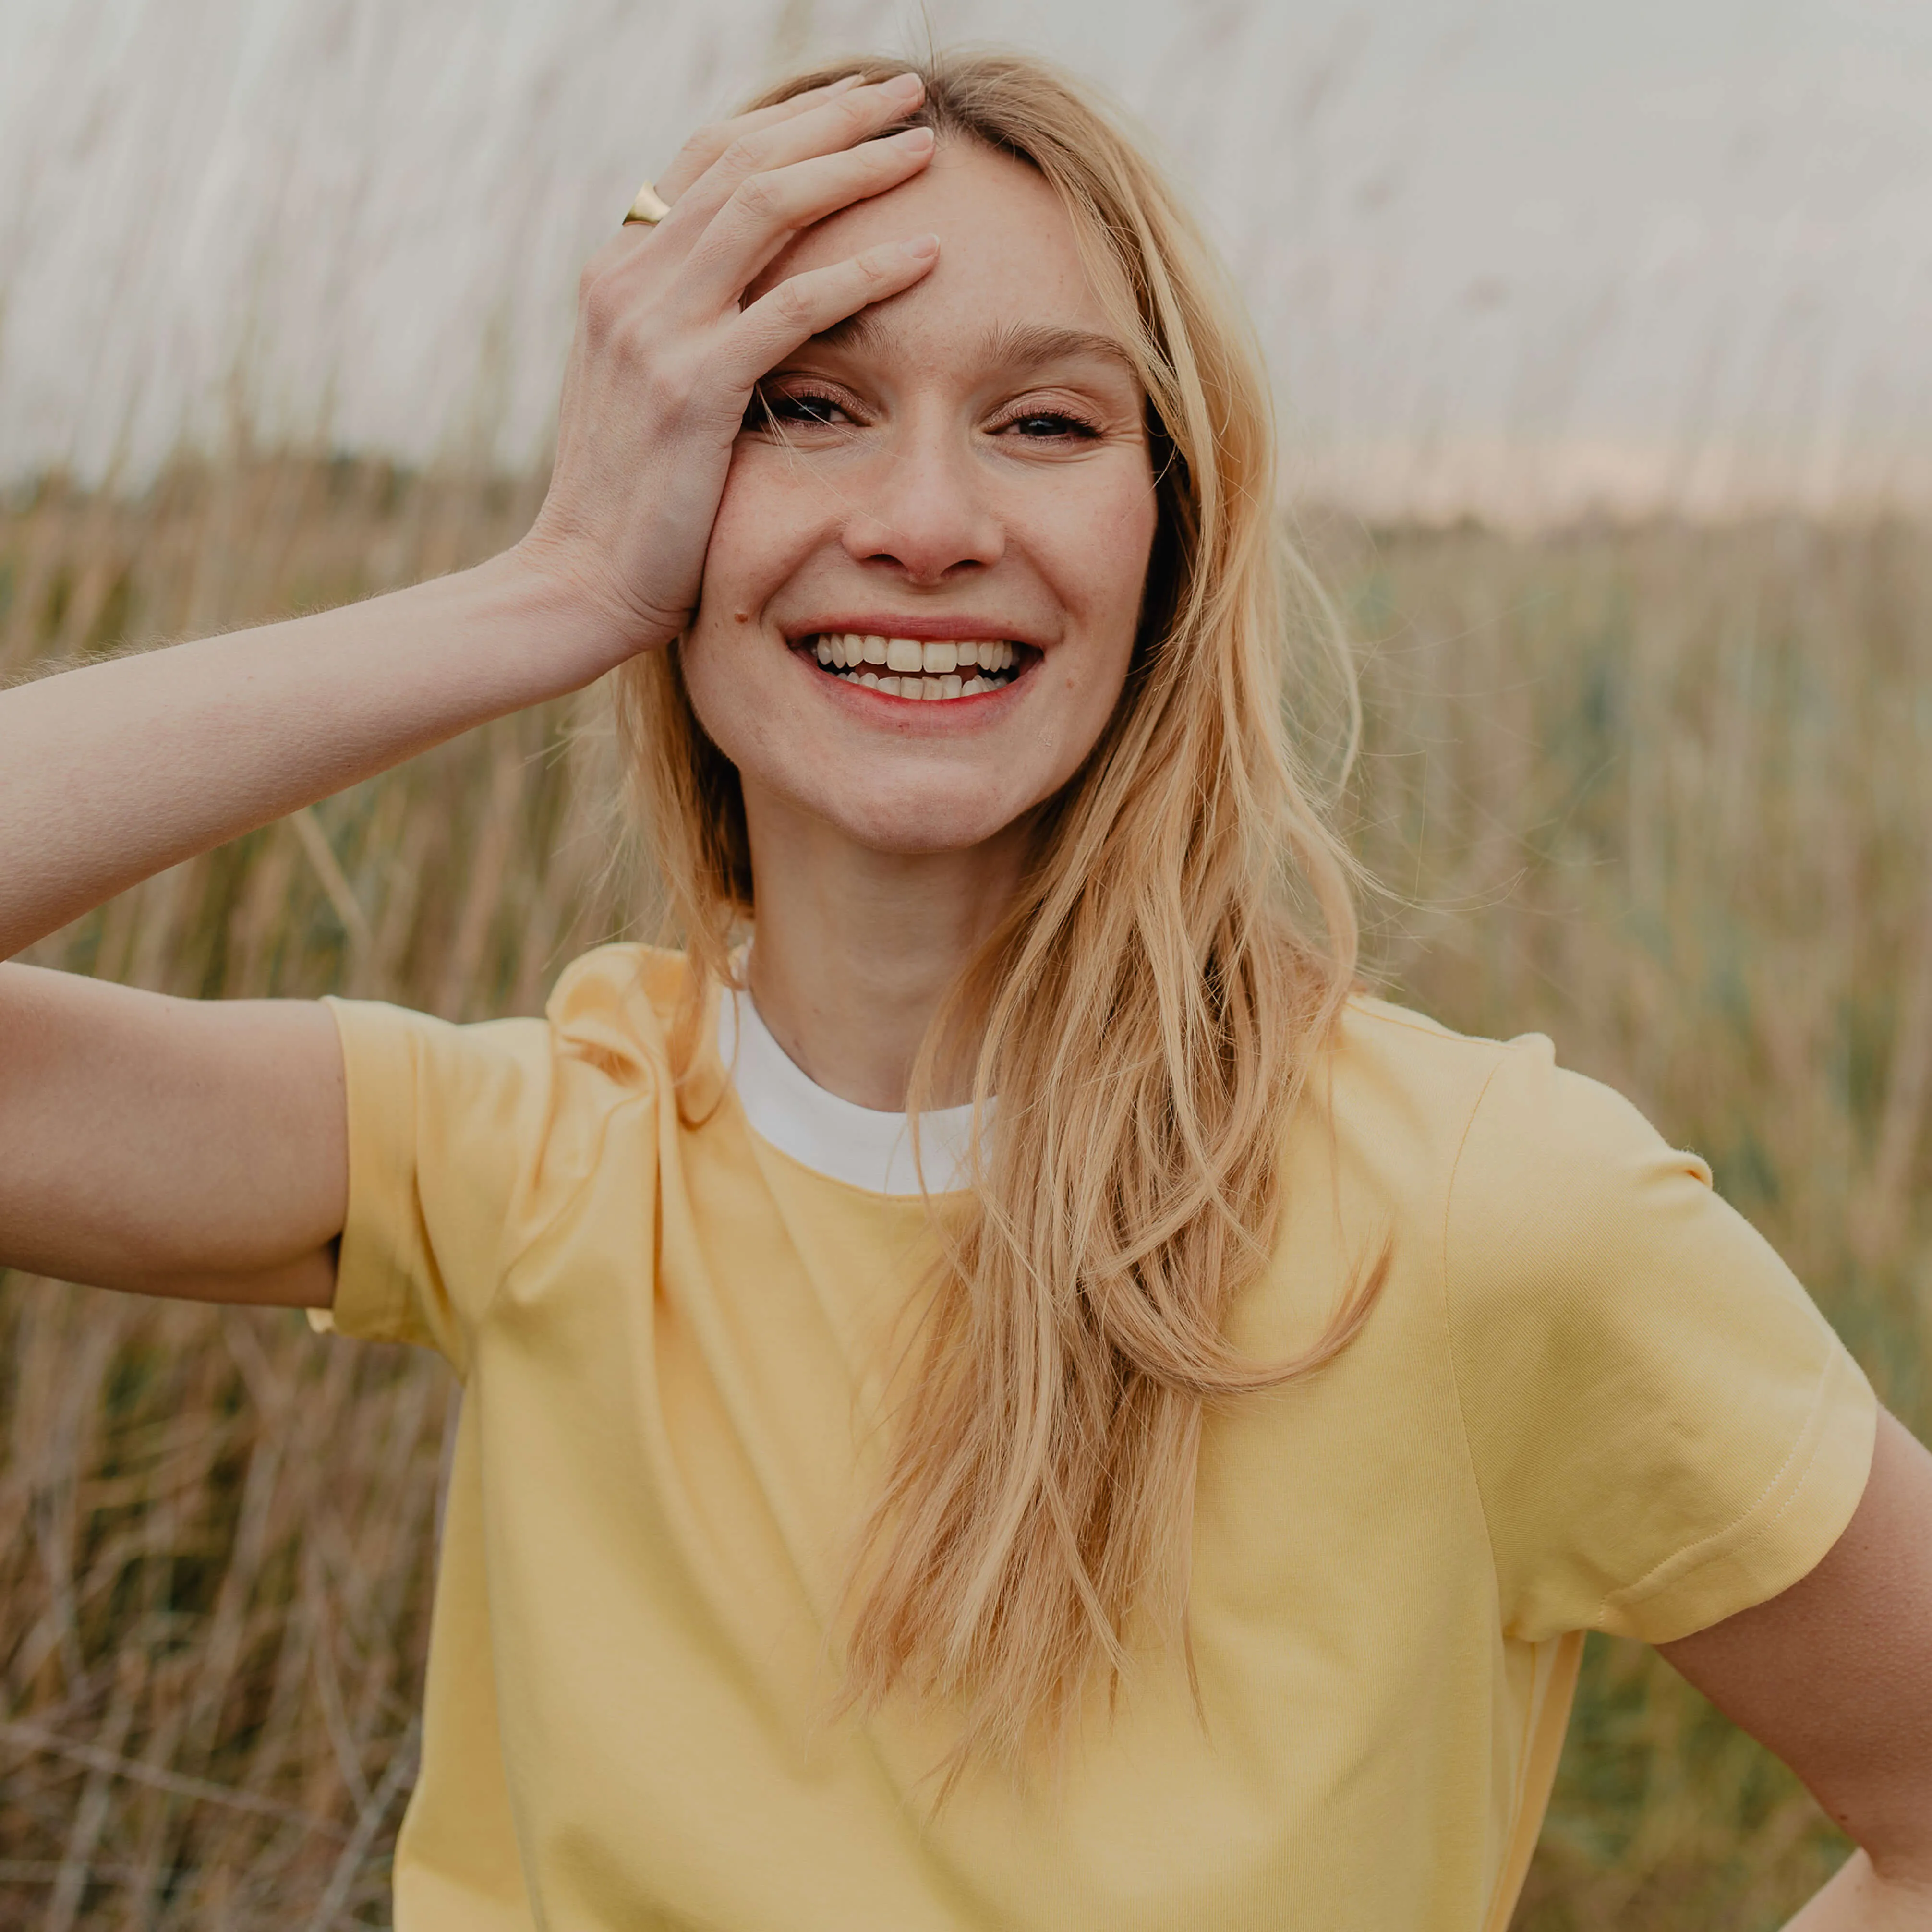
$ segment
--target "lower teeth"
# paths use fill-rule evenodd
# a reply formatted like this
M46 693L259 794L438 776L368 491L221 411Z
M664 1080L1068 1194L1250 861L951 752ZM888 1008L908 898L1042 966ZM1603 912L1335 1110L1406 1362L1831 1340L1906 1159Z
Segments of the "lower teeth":
M839 670L826 667L827 674L843 681L859 682L887 694L916 700L943 700L993 692L1004 688L1011 682L1010 674L976 674L969 676L959 674L926 676L914 674L881 675L872 670Z

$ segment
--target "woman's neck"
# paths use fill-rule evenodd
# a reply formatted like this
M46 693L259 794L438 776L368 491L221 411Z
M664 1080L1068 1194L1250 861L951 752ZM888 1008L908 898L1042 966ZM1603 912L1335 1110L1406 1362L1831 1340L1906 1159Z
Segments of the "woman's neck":
M929 1022L968 958L1010 905L1024 862L1028 832L1018 823L984 844L952 852L899 855L860 845L822 819L748 788L746 805L757 903L749 977L758 1014L788 1057L819 1086L860 1106L893 1112L904 1108L910 1072ZM956 1104L970 1098L970 1066L954 1069L926 1098L934 1106Z

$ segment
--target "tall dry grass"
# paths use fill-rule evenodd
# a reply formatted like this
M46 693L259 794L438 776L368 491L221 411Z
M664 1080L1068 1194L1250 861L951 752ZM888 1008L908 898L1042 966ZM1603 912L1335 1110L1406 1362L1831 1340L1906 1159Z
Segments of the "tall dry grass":
M1516 542L1483 532L1318 530L1317 548L1369 646L1370 742L1352 810L1358 844L1392 887L1378 950L1395 988L1456 1025L1552 1032L1569 1063L1614 1082L1714 1162L1722 1183L1804 1274L1891 1402L1922 1427L1932 1316L1932 1220L1919 1202L1932 1076L1932 544L1908 528L1798 525L1579 532ZM437 1364L396 1351L317 1342L293 1315L167 1306L13 1276L0 1285L0 1923L28 1927L301 1928L386 1924L386 1861L409 1780L452 1384ZM356 991L460 1017L534 1009L559 964L635 912L604 868L610 778L599 740L557 706L501 723L148 884L35 949L36 959L202 996ZM0 674L359 596L485 555L522 529L534 497L521 488L286 460L174 470L140 503L45 488L0 514ZM1639 1648L1594 1644L1552 1819L1518 1923L1524 1928L1770 1927L1842 1850L1796 1785Z

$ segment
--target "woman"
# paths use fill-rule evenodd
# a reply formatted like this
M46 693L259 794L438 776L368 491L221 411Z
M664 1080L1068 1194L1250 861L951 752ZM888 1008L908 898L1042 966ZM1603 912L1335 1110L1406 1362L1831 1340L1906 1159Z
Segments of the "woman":
M1769 1251L1619 1100L1554 1067L1542 1043L1470 1041L1354 993L1347 869L1282 746L1270 446L1262 380L1193 228L1130 135L1038 63L997 57L803 76L684 149L664 195L586 271L550 492L529 537L483 567L350 608L52 678L0 699L0 942L9 952L143 876L486 719L614 673L686 950L603 948L565 972L544 1019L458 1028L374 1004L199 1006L16 967L0 973L0 1256L116 1288L305 1306L341 1330L436 1346L466 1382L432 1636L424 1762L397 1859L400 1927L1502 1928L1534 1841L1587 1628L1643 1636L1797 1768L1864 1848L1796 1922L1808 1928L1932 1926L1932 1471Z

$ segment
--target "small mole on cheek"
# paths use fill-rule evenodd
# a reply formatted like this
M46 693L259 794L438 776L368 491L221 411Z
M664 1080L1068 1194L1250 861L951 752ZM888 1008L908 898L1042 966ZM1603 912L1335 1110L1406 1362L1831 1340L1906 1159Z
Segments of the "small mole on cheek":
M734 621L740 625L748 624L751 620L751 614L748 611L738 610L734 613Z

